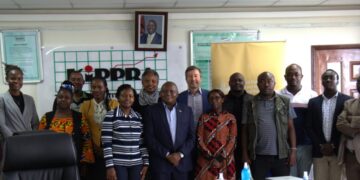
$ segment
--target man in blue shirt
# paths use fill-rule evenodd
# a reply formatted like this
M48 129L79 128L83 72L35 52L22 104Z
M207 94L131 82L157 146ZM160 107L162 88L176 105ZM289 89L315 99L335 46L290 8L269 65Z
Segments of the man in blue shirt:
M178 89L174 82L167 82L163 84L160 93L160 97L162 102L149 106L146 110L144 118L145 124L145 139L150 155L150 170L152 179L161 180L187 180L189 177L189 173L193 168L192 152L195 144L195 135L193 129L193 114L191 108L183 104L176 103L176 99L178 95Z

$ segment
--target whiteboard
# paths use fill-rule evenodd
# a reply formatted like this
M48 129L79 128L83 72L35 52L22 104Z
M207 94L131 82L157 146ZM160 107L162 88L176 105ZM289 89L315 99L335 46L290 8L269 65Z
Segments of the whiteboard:
M131 56L133 55L141 59L145 56L151 56L155 52L145 51L147 52L139 51L133 54L133 50L131 45L110 45L106 46L58 46L52 47L50 46L43 49L44 69L44 81L36 86L37 91L37 109L39 114L42 115L46 112L50 111L55 98L56 91L57 91L62 80L66 79L66 76L63 71L68 67L75 67L76 70L84 67L82 57L87 64L87 60L92 63L97 63L100 58L102 62L100 67L112 67L110 65L106 66L107 61L112 53L114 59L118 57L115 53L122 52L127 52L122 54L123 58L129 57L133 60ZM161 80L158 87L161 87L162 84L167 81L172 81L176 83L180 92L187 87L184 76L179 76L179 71L183 72L187 66L186 61L187 48L184 48L186 43L178 43L174 44L168 44L168 52L160 52L156 59L162 59L166 60L166 64L163 60L158 63L164 63L166 70L160 71ZM155 64L152 64L152 59L150 58L145 65L143 63L139 63L140 68L149 67L154 68ZM132 84L138 91L141 86L141 81L129 82L124 81L124 83ZM118 82L113 82L108 84L114 90L118 87L118 83L122 84L123 80ZM84 85L83 90L89 92L90 88L88 83ZM77 64L71 61L76 58L80 62ZM64 65L64 60L71 64ZM162 66L157 66L156 68L164 67ZM94 69L98 66L93 65ZM64 52L66 55L66 59L65 59Z

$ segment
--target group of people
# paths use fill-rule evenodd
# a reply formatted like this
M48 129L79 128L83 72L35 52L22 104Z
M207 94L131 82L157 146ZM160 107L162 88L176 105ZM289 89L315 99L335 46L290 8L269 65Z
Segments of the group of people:
M318 96L316 92L302 88L301 81L303 77L301 66L293 63L286 68L284 76L288 86L275 93L275 78L271 72L264 72L258 75L257 82L259 93L255 95L248 94L245 90L245 78L239 71L229 77L230 90L226 96L220 89L208 90L201 88L201 70L195 66L189 66L185 72L188 89L180 93L175 83L170 81L166 82L158 90L159 76L155 70L147 68L142 75L142 88L138 94L129 84L119 86L115 95L117 100L111 98L107 86L106 80L94 77L90 83L91 95L81 90L85 82L80 71L71 72L67 81L62 83L56 97L52 111L45 114L39 121L33 99L21 92L23 73L19 67L7 64L5 74L10 90L0 96L0 111L1 141L19 131L38 130L48 129L57 132L67 133L72 136L78 155L80 173L83 179L110 180L132 179L179 180L193 179L200 180L215 180L221 172L227 180L239 179L244 162L249 163L253 178L257 180L261 180L268 176L285 176L290 175L302 177L304 171L309 171L312 163L314 167L314 176L316 180L329 179L340 180L341 163L345 162L347 179L360 179L360 99L353 99L337 90L339 75L331 69L326 70L321 77L324 93ZM360 93L360 76L357 80L357 89Z

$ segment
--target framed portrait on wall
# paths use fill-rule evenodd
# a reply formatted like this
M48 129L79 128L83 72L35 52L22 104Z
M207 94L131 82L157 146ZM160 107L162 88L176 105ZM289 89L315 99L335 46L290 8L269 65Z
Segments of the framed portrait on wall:
M353 61L351 62L350 63L350 80L356 80L359 75L360 75L360 61Z
M135 50L148 51L167 51L167 28L168 12L144 12L136 11L135 14Z

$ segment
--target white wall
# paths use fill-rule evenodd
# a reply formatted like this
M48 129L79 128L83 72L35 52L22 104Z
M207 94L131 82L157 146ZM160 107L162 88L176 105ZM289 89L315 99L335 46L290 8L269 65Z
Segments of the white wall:
M284 40L287 42L285 59L287 63L283 67L291 63L299 63L303 68L304 77L303 82L304 87L311 87L311 45L339 44L360 44L360 11L342 11L325 13L311 12L296 13L288 12L249 13L245 14L239 13L214 13L210 14L190 13L181 14L179 13L170 13L168 27L168 46L177 53L182 53L181 56L174 57L168 56L169 64L168 70L169 74L168 79L177 83L181 91L186 88L185 78L183 76L185 69L189 64L189 31L194 30L232 30L253 29L260 30L260 40ZM105 46L134 47L134 27L133 16L129 14L119 15L111 18L107 18L103 15L74 15L69 18L63 15L52 15L24 15L20 16L4 15L0 15L0 29L27 28L40 28L42 36L42 45L44 49L55 47L96 47ZM23 85L22 91L34 97L40 115L50 110L49 106L52 102L45 104L40 102L44 95L37 89L42 84ZM1 83L0 89L0 93L6 91L8 87ZM54 77L43 77L49 81ZM175 67L171 64L178 64ZM2 71L0 77L2 80Z

